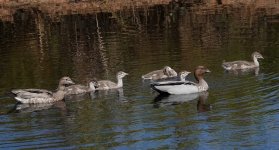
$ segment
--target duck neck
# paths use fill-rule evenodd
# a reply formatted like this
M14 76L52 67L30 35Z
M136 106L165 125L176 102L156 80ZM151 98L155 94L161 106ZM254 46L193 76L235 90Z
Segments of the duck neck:
M207 91L209 87L206 81L202 78L199 80L198 87L199 85L199 90L202 91Z
M93 82L90 82L89 85L89 90L95 90L95 86Z
M203 91L207 91L209 87L207 83L204 79L202 75L198 76L197 77L195 73L195 77L198 82L198 84L197 85L200 92Z
M123 87L123 82L122 78L117 78L117 87Z
M65 86L64 85L60 85L59 84L58 89L54 94L53 92L53 96L56 101L63 100L64 99L65 91L64 92Z
M254 56L253 55L253 60L256 67L259 67L259 63L257 58Z
M182 74L180 77L180 81L184 81L185 83L185 78Z
M167 68L163 70L164 74L165 75L169 77L171 76L170 72L168 68Z

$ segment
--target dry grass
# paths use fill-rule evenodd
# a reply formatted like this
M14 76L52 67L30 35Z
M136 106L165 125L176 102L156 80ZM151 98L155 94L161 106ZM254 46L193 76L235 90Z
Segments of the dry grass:
M69 12L90 11L88 12L97 11L108 11L110 12L128 8L132 8L145 6L149 6L161 4L167 4L172 0L109 0L92 0L87 1L71 2L68 0L18 0L17 2L8 0L0 0L0 5L4 8L11 8L15 9L35 7L39 8L43 11L45 11L49 13L64 12Z
M78 2L72 2L75 0L0 0L0 19L3 20L12 21L13 17L12 17L16 10L21 9L26 9L35 8L45 14L55 17L68 14L84 14L98 12L115 12L121 10L130 9L134 9L140 7L144 7L148 8L148 7L156 5L168 4L173 0L82 0ZM263 0L222 0L222 5L234 6L238 7L239 6L243 6L248 7L255 10L258 9L265 9L271 12L269 14L279 14L279 4L278 0L267 0L269 1ZM205 0L203 5L197 9L211 9L217 6L217 0ZM178 2L182 1L187 3L187 0L175 0Z
M76 2L68 0L16 0L18 1L10 0L0 0L0 20L12 21L14 17L12 17L16 10L21 9L26 9L35 8L43 13L47 14L51 16L57 16L69 14L83 14L97 12L113 12L126 9L133 9L139 7L147 7L155 5L167 4L172 0L92 0L82 1Z

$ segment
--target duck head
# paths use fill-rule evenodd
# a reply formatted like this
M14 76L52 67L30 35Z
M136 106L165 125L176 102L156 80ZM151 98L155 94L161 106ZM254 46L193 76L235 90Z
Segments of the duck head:
M129 74L122 71L119 71L116 76L118 78L116 79L121 79L127 75Z
M200 81L198 80L203 79L204 74L209 73L210 73L210 70L203 66L198 66L195 70L194 75L197 81Z
M259 59L264 59L262 55L258 52L253 52L252 55L253 60L254 58Z
M89 83L89 87L92 89L98 88L99 86L99 85L98 81L95 79Z
M59 85L64 85L62 86L71 85L76 84L68 77L62 77L59 82Z
M179 76L181 80L186 78L186 76L187 76L192 72L185 71L181 71L179 74Z
M173 76L177 76L177 74L171 67L167 66L166 65L163 69L164 74L170 77Z
M69 77L62 77L59 82L58 88L58 92L60 89L60 91L64 91L66 89L66 85L67 86L75 84Z

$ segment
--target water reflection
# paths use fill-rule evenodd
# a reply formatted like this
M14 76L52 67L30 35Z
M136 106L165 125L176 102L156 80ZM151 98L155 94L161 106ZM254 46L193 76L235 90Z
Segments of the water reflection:
M32 104L24 103L26 104L20 103L15 104L14 108L9 111L8 114L11 113L30 113L32 112L46 110L52 108L58 108L62 111L65 112L67 111L65 102L63 101L57 101L59 102L49 103L42 103Z
M95 92L97 91L92 91L88 93L75 94L77 95L73 94L71 95L67 95L65 98L66 103L67 102L68 102L83 101L85 99L89 98L90 96L93 100L96 94Z
M97 149L215 149L244 147L248 149L278 149L279 122L278 83L279 69L278 32L278 18L275 11L257 4L249 5L186 5L173 3L132 11L126 10L114 13L109 13L62 15L56 20L41 12L26 10L15 11L14 23L0 22L0 114L0 149L25 148L45 149L49 148L60 149L90 148ZM30 87L52 89L56 88L58 78L67 75L82 84L95 77L113 79L118 70L125 70L131 75L125 79L123 89L97 92L69 98L65 100L66 106L48 106L42 107L20 106L22 112L26 109L26 113L6 113L14 106L15 100L1 95L13 88L25 88ZM151 70L155 70L169 64L176 70L187 70L192 71L197 65L206 65L213 72L205 78L210 86L210 96L194 95L187 97L171 96L152 101L157 93L152 93L149 86L141 81L141 75ZM261 52L266 58L261 64L259 75L255 77L256 71L249 72L225 73L221 66L222 60L230 60L247 59L254 50ZM189 80L194 80L190 73Z
M203 112L210 111L212 109L212 105L208 103L208 97L209 93L207 92L202 92L204 93L200 93L199 96L198 102L197 104L197 108L198 112Z
M182 95L176 95L160 94L156 97L155 98L153 102L154 102L154 106L155 108L164 107L171 105L176 105L188 102L197 99L197 108L198 112L203 112L211 110L211 106L207 101L209 93L207 92L203 92L199 93L195 93Z
M117 101L120 102L128 102L128 100L126 96L124 94L123 88L116 88L118 89L103 90L99 90L94 93L90 93L91 99L99 98L112 97Z
M259 74L260 68L258 67L254 68L244 69L230 70L226 70L225 72L230 74L238 76L239 74L239 76L243 75L247 75L252 74L256 76L260 75Z

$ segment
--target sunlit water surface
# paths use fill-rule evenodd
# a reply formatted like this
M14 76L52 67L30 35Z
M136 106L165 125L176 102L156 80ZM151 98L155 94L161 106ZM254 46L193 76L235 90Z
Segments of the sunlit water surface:
M0 29L0 149L49 148L55 149L59 148L132 149L213 149L236 148L244 147L248 149L279 149L279 24L278 16L268 15L264 10L251 12L244 7L215 7L211 9L203 9L198 6L177 8L177 6L159 6L144 10L139 9L133 13L129 11L115 14L103 13L87 15L67 15L55 20L46 15L25 11L17 12L13 23L1 22ZM40 105L15 105L16 101L7 94L12 88L42 88L56 90L59 78L66 75L70 76L75 82L84 84L95 77L99 79L110 79L115 81L115 73L121 70L130 74L124 78L124 89L68 97L63 101L54 104ZM141 81L141 75L153 70L159 69L168 65L178 71L183 70L193 71L196 66L201 65L207 66L212 72L205 77L210 87L208 93L163 97L149 88L149 81ZM250 54L254 51L258 51L266 58L260 61L261 66L259 71L241 72L225 72L221 67L222 60L251 60ZM187 78L194 81L193 73Z

